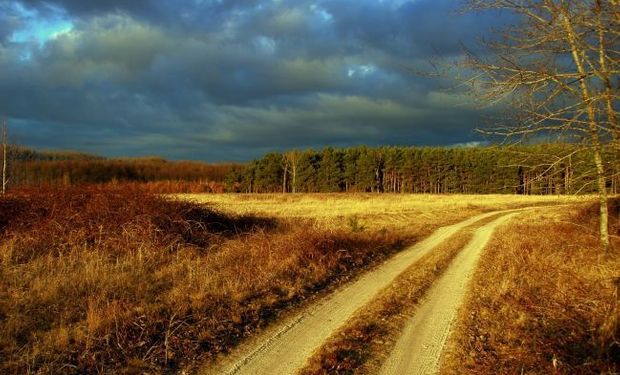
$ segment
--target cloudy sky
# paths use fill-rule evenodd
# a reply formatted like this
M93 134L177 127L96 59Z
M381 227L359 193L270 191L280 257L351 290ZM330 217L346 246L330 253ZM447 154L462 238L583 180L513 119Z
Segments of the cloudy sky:
M112 156L158 155L173 159L190 159L211 161L246 160L271 150L364 144L449 145L481 140L473 130L484 122L483 115L452 87L449 77L427 77L414 72L432 70L429 60L457 60L464 44L471 45L498 21L496 17L472 14L456 15L460 4L457 0L41 0L0 0L0 114L9 117L11 135L20 143L39 148L72 149Z

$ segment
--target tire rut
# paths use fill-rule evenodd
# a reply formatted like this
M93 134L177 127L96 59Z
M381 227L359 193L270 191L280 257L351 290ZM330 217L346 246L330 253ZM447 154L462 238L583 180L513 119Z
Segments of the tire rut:
M403 375L434 374L438 373L441 356L469 283L481 254L488 243L495 229L512 218L517 213L511 213L503 216L476 230L471 240L457 256L443 275L434 283L412 318L405 327L393 350L380 371L380 375Z
M346 285L295 315L268 330L263 334L241 347L221 363L204 368L198 373L207 374L216 374L285 375L297 373L304 365L307 359L334 332L340 327L360 308L369 302L398 276L421 258L458 231L488 217L498 214L498 212L483 213L456 224L440 228L422 241L398 253L372 271L365 274L355 281Z

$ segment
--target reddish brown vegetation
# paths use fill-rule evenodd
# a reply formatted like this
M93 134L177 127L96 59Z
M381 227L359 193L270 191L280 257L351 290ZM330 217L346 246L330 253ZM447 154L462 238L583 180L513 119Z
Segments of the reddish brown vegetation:
M125 185L117 187L108 187L92 185L77 188L41 190L22 190L19 194L0 201L0 229L5 237L13 238L13 252L19 261L27 261L32 257L50 254L62 255L66 251L72 250L71 245L79 243L96 246L111 253L117 253L129 250L120 246L118 239L127 234L128 229L136 229L155 244L171 250L188 244L206 247L220 236L247 232L259 228L272 228L276 225L274 220L247 216L231 217L206 208L188 203L165 200L146 192L138 185Z
M223 184L226 176L234 166L234 164L210 164L189 161L175 162L154 158L150 159L121 159L115 160L97 159L41 160L10 163L11 186L37 186L48 185L65 186L79 184L118 182L152 182L164 181L164 185L153 185L161 188L166 184L170 187L193 187L187 191L180 191L176 190L172 192L211 192L216 187L223 190ZM210 185L211 189L206 187Z
M355 270L384 256L402 245L401 239L388 231L375 233L325 232L314 229L311 221L279 222L266 218L227 215L193 204L166 200L132 187L118 186L114 188L90 187L26 192L0 199L0 373L89 373L101 371L134 371L170 369L189 366L197 359L204 360L226 350L274 318L284 310L327 286L350 277Z
M209 193L224 193L226 190L225 184L221 182L208 181L204 182L196 181L170 180L163 181L152 181L141 183L137 182L131 183L124 183L124 185L131 185L144 191L155 194L181 194L188 193L192 194ZM116 184L112 183L110 184L113 186Z

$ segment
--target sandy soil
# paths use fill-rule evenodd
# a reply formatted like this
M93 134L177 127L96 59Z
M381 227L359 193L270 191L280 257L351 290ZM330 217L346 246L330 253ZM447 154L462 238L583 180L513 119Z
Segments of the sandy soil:
M491 237L496 227L505 223L516 214L507 214L476 230L472 239L464 249L458 255L443 275L435 282L413 317L407 324L402 334L380 372L383 375L434 374L438 373L440 360L443 349L475 268L481 254Z
M261 375L294 374L300 370L311 355L328 337L340 327L361 307L372 300L379 292L387 286L400 274L426 254L458 231L483 219L498 213L492 212L479 215L454 225L441 228L419 243L397 254L378 267L297 314L274 326L252 341L241 346L221 363L203 368L199 373L206 374L242 374ZM477 231L473 241L464 251L465 256L457 258L454 269L449 274L466 272L459 269L472 269L478 254L484 246L494 227L505 221L507 216ZM452 299L453 287L449 282L461 283L461 277L456 277L434 289L450 288L442 298ZM409 357L415 353L402 351L403 355ZM388 372L393 375L401 372ZM396 358L400 356L395 352Z

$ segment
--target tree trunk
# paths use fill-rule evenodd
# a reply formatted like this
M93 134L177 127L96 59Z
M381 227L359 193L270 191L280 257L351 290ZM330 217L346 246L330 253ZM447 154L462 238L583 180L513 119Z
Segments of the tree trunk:
M599 195L599 210L600 222L599 228L601 247L604 253L608 252L610 243L608 229L608 211L607 198L606 181L604 173L604 169L600 149L600 143L599 147L595 149L594 155L597 173L597 183Z
M284 168L283 179L282 192L285 193L287 192L287 188L286 190L287 184L288 164L287 163Z
M6 120L3 120L2 125L2 140L3 154L2 177L2 195L6 195L7 177L7 156L8 140L8 136Z
M296 193L296 172L297 168L295 164L293 164L292 167L292 192L293 194Z
M570 21L569 15L564 12L563 17L564 28L567 32L572 55L574 62L581 77L580 82L580 88L583 102L586 106L588 119L588 124L593 150L594 161L596 169L596 175L599 198L599 226L600 244L602 250L606 255L609 249L608 214L607 192L605 173L602 155L602 147L599 135L596 119L596 110L590 94L587 82L587 75L580 56L583 53L577 44L575 32Z
M614 108L613 102L614 92L607 63L607 57L606 53L607 49L605 41L605 28L601 20L602 14L602 3L598 0L595 8L597 15L597 23L596 23L599 42L599 48L598 52L599 56L599 75L604 85L604 94L607 116L612 136L612 143L615 154L616 158L620 152L620 129Z

